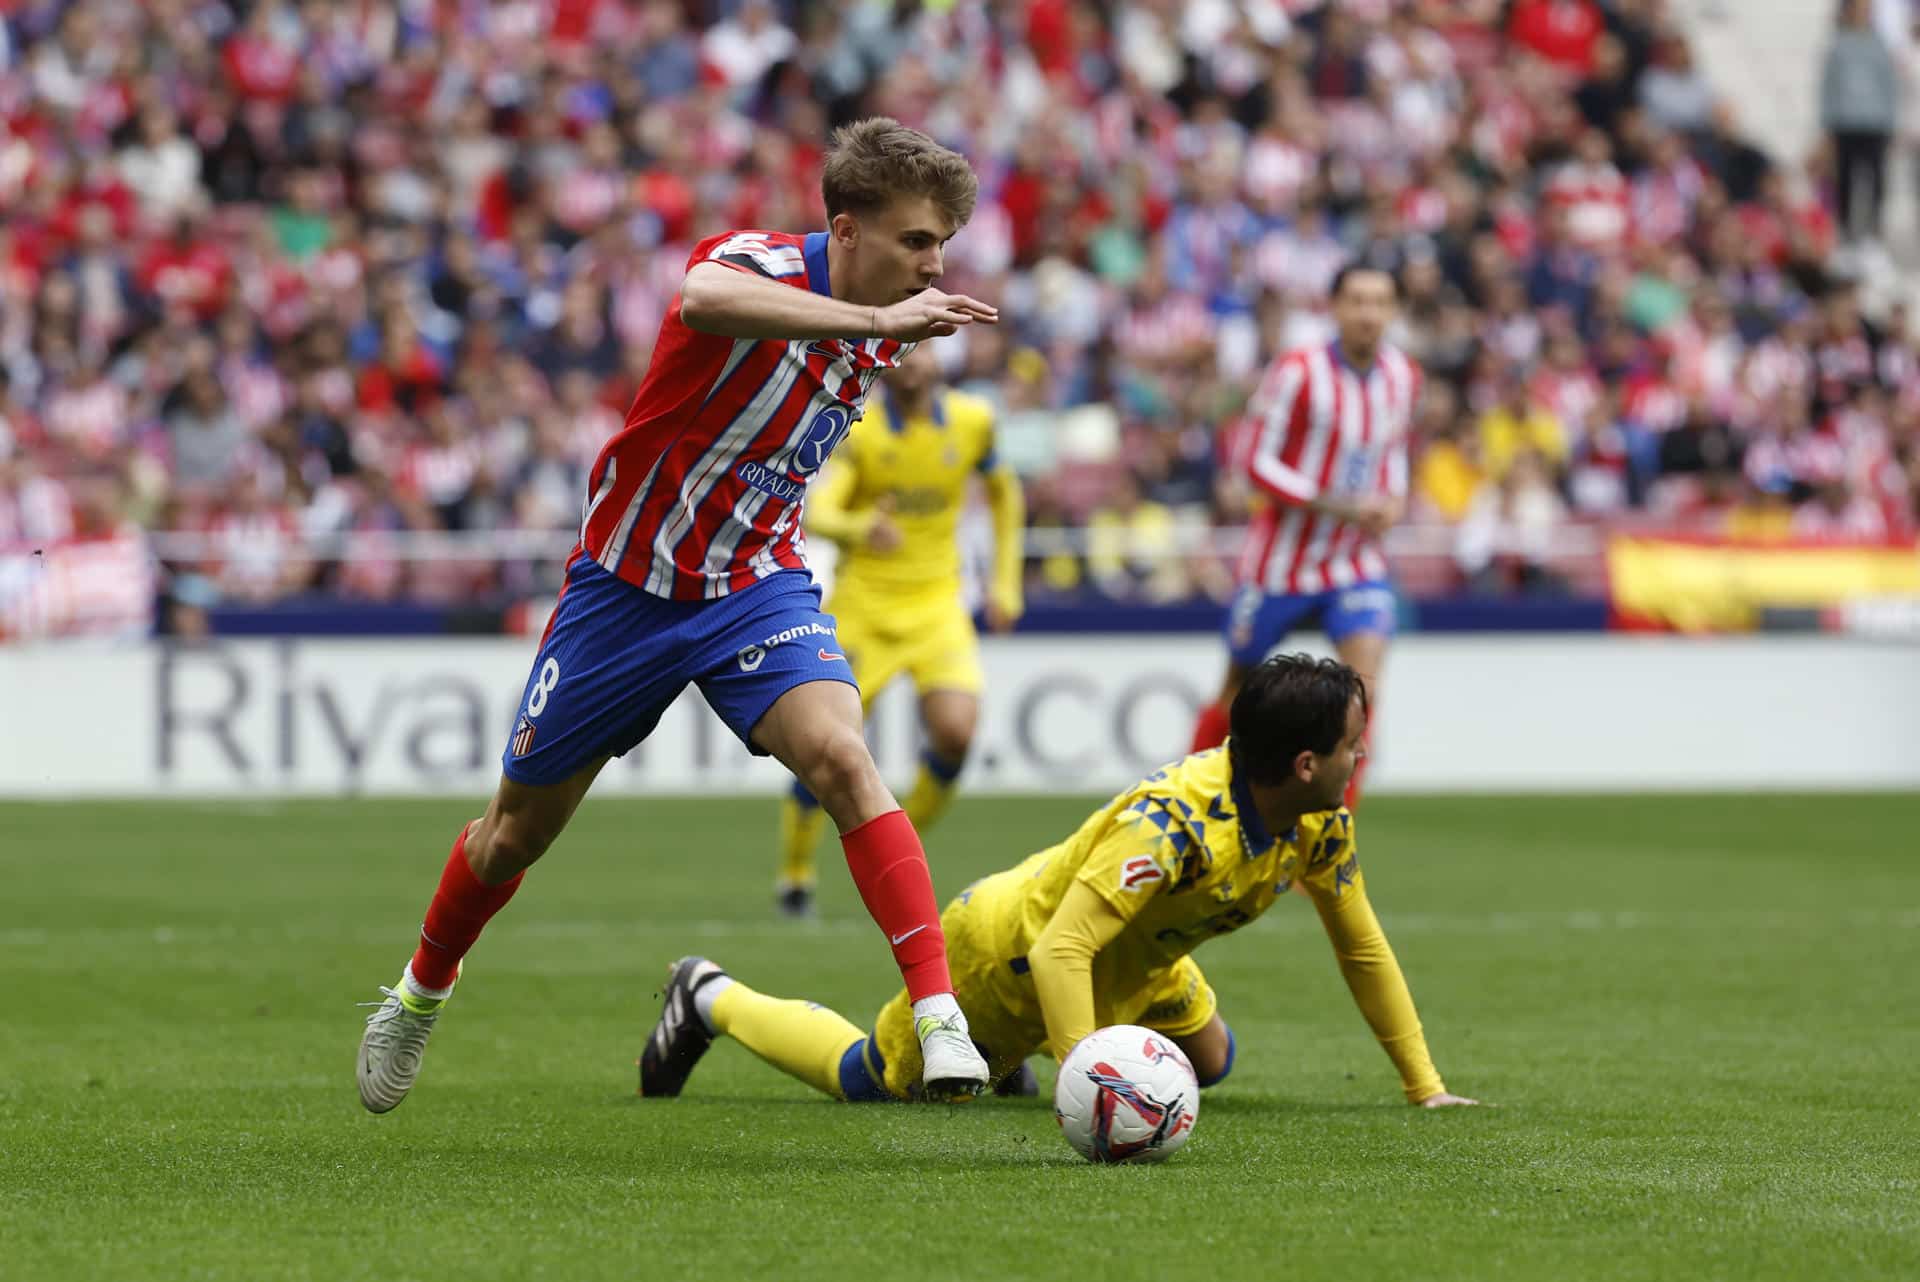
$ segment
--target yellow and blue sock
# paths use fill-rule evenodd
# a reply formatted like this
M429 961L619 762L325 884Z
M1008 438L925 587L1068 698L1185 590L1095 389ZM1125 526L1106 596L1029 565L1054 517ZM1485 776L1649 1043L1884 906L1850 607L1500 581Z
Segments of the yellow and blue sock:
M929 750L923 754L920 768L912 790L902 806L917 831L923 832L938 819L951 802L958 778L964 766L964 760L948 760Z
M825 815L817 800L796 779L788 797L782 801L780 827L781 857L780 881L784 885L812 888L816 881L815 850Z

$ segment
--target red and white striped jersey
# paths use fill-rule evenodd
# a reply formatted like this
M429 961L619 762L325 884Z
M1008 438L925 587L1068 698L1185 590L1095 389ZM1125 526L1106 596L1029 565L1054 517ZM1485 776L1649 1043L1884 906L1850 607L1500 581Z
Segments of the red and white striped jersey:
M581 544L600 565L651 594L678 600L718 599L784 569L806 569L799 519L806 486L861 413L863 399L881 372L896 367L911 345L883 339L795 341L738 339L695 331L683 322L677 295L661 325L651 366L622 427L601 449L589 477ZM712 261L821 294L829 293L826 235L736 231L699 242L687 265Z
M1272 501L1255 514L1239 566L1239 582L1276 594L1312 593L1384 578L1388 569L1377 542L1358 527L1304 506L1320 495L1405 497L1408 490L1408 435L1423 375L1407 355L1385 344L1368 372L1358 371L1344 359L1336 342L1293 350L1271 364L1250 407L1258 427L1245 464L1252 483Z

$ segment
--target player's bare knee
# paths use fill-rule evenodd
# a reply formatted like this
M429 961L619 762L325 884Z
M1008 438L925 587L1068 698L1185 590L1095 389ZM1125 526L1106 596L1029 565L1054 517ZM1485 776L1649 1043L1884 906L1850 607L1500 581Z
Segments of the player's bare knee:
M825 737L811 754L802 775L802 781L828 811L836 815L878 780L877 770L861 735L853 729L842 729Z

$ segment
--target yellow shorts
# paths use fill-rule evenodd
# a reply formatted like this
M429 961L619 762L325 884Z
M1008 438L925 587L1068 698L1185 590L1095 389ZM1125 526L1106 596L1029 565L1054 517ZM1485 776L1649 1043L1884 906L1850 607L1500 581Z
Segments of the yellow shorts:
M838 595L826 605L826 612L836 617L837 636L866 706L899 675L907 674L920 694L936 690L978 694L984 685L976 630L957 593L895 608L867 597L855 598Z
M972 1038L983 1051L995 1082L1018 1069L1023 1061L1044 1047L1047 1030L1025 960L998 956L989 941L1007 896L1020 893L1016 886L995 887L998 876L985 879L946 907L941 918L957 1000L968 1020ZM1217 997L1193 958L1186 955L1119 1002L1096 991L1096 1021L1100 1027L1121 1023L1139 1024L1178 1039L1198 1033L1211 1022L1218 1010ZM881 1009L873 1028L872 1043L884 1060L884 1087L898 1099L916 1096L923 1067L908 994L903 988Z

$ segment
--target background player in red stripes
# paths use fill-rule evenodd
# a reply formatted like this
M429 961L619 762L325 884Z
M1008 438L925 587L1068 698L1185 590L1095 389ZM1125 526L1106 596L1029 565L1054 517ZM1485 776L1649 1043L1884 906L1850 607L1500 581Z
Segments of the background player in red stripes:
M965 1097L984 1087L988 1073L954 999L936 898L918 835L881 779L862 738L860 696L803 557L798 522L807 485L856 418L872 383L919 341L998 318L992 306L930 288L942 273L944 245L972 214L978 183L964 158L890 119L874 117L838 131L821 179L830 230L804 235L739 230L702 241L691 256L680 294L663 320L650 368L624 426L603 448L590 474L582 534L503 754L503 777L485 813L457 836L406 971L369 1018L356 1065L362 1104L375 1113L395 1108L415 1082L426 1040L453 990L464 955L565 826L605 761L637 745L690 682L754 753L778 757L836 821L856 888L889 941L911 996L929 1096Z
M1194 732L1192 751L1218 746L1228 733L1227 711L1250 670L1298 626L1316 624L1324 630L1343 662L1360 673L1377 710L1379 673L1395 620L1395 600L1379 540L1404 514L1408 483L1408 433L1422 378L1417 364L1384 340L1398 303L1398 280L1387 270L1357 262L1342 267L1332 282L1332 309L1338 337L1332 342L1288 351L1270 366L1250 406L1257 425L1246 467L1260 501L1237 570L1239 585L1224 626L1230 662L1219 698L1202 710ZM1356 771L1348 787L1347 805L1357 804L1362 772Z

